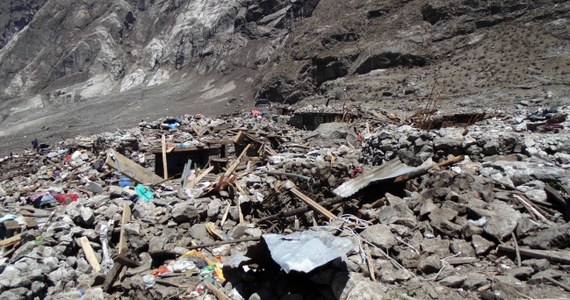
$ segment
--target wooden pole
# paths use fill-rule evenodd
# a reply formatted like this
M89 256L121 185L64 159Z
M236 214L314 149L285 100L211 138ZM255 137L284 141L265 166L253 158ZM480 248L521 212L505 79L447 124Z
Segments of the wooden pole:
M551 262L565 264L570 264L570 256L564 253L553 251L541 250L527 249L519 248L519 252L522 257L540 258L545 258ZM505 245L499 245L498 250L503 252L514 253L516 254L516 250L514 247L510 247Z
M101 267L95 255L94 251L89 242L87 238L88 237L81 237L80 239L79 237L80 244L85 254L86 259L93 269L97 273L101 271Z
M162 134L161 145L162 143L162 151L163 169L164 179L168 179L168 168L166 150L166 141L165 136L166 135Z
M422 175L428 173L431 168L437 167L441 168L446 166L455 164L461 162L464 158L463 154L462 156L457 156L450 159L442 162L431 167L418 169L418 170L410 173L399 176L395 178L394 183L402 183L414 178Z
M310 207L317 211L326 217L330 219L336 219L336 215L329 211L321 205L309 197L304 194L296 188L292 188L291 191L295 196L304 202Z

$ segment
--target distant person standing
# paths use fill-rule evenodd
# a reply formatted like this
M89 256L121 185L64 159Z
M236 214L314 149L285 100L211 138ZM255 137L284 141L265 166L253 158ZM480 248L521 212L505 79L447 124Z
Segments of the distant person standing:
M31 143L33 145L33 149L37 149L35 150L39 152L39 143L36 137Z
M36 149L37 152L40 152L41 150L49 148L49 146L48 144L40 143L39 142L36 137L31 143L33 145L33 149Z

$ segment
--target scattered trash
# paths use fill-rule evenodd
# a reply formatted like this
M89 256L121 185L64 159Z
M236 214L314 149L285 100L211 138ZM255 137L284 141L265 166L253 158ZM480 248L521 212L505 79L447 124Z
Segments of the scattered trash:
M121 177L119 181L119 185L120 187L124 187L133 185L133 183L131 179L127 177Z
M56 298L72 292L76 298L86 286L99 290L101 297L164 299L199 297L225 299L347 299L409 296L417 298L493 297L514 286L523 295L538 296L529 289L548 289L551 297L568 297L568 292L547 285L568 285L568 272L561 265L567 264L570 159L568 107L517 116L489 118L490 114L468 113L424 118L428 131L414 126L409 119L381 111L350 109L351 114L317 106L296 112L283 108L292 115L278 115L279 105L273 105L270 111L255 110L247 114L216 119L199 114L142 123L137 128L68 140L48 152L29 151L0 160L0 200L3 204L0 214L1 294ZM162 135L167 164L163 164ZM167 171L166 179L158 168L165 166ZM524 121L529 128L516 128ZM286 125L293 122L299 129Z
M144 202L148 202L155 198L151 190L147 187L141 184L137 184L135 187L135 190L140 200L142 200Z

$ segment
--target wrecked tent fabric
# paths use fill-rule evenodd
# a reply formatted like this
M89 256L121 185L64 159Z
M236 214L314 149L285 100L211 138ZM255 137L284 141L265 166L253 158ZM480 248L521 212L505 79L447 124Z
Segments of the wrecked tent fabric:
M294 271L304 272L308 273L314 269L338 258L344 259L346 253L353 248L352 239L337 237L328 232L308 231L296 232L285 236L277 234L266 234L261 236L267 245L272 259L287 273Z

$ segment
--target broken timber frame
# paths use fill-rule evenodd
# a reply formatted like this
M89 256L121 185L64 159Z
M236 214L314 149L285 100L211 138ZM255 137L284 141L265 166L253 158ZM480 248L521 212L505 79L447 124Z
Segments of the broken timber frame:
M551 262L565 264L570 264L570 255L559 253L554 251L540 250L519 248L520 255L524 257L539 258L545 258ZM499 251L510 253L516 253L516 249L514 247L510 247L505 245L499 245L498 248Z
M123 212L121 220L120 236L119 240L118 251L118 255L114 259L115 263L109 273L108 273L103 285L103 291L108 292L110 291L115 281L116 281L124 267L135 267L139 266L138 262L132 260L127 257L127 239L125 233L125 228L126 223L130 222L131 214L131 210L128 204L124 202L123 207Z
M130 159L115 151L111 150L109 152L105 163L118 171L123 174L145 185L154 185L163 181L163 179L152 172L153 171L148 170Z
M294 195L307 204L307 205L315 210L324 216L332 220L336 219L336 215L335 215L331 212L315 201L309 197L304 194L296 188L295 187L290 190Z
M436 167L440 168L458 163L464 160L464 156L462 155L460 156L456 156L452 158L439 163L432 167L421 168L413 172L399 176L395 178L394 183L402 183L427 173L432 169Z

